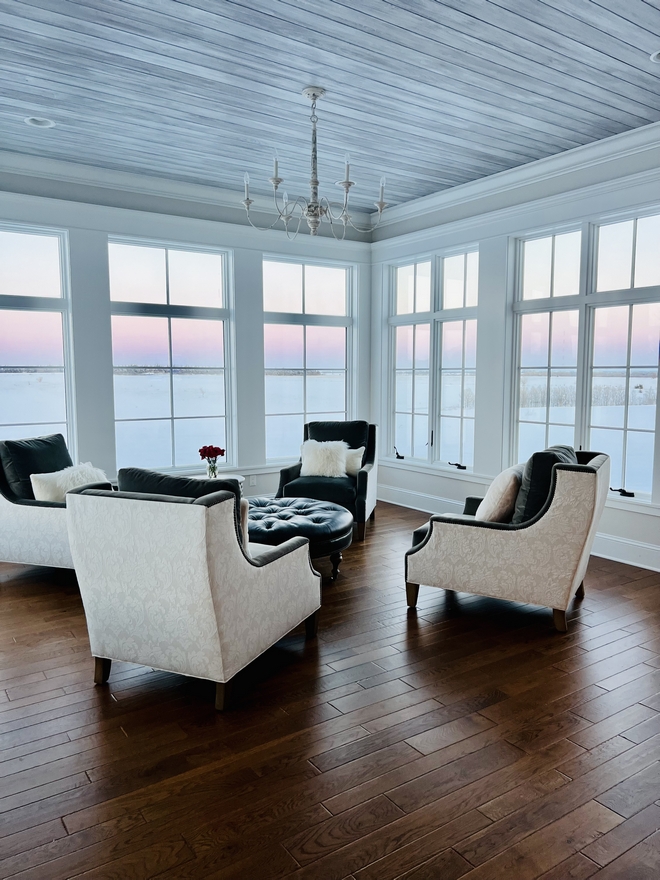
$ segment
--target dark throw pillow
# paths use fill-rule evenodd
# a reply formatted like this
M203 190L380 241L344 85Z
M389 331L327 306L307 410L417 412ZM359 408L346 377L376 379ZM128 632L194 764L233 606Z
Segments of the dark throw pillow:
M73 462L67 448L65 440L62 433L40 437L17 440L6 440L0 443L0 458L8 487L15 496L21 499L35 499L30 479L31 474L51 473L72 466Z
M533 454L527 462L523 472L521 485L516 502L515 510L512 523L519 524L527 521L535 516L543 507L549 495L551 484L553 466L558 463L577 464L577 459L574 449L569 446L557 445Z

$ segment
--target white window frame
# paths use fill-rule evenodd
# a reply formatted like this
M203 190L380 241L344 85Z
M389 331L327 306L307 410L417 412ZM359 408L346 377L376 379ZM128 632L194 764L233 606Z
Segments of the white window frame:
M406 456L405 461L414 466L429 467L451 474L474 473L474 464L460 470L439 458L440 445L439 441L441 409L441 330L444 323L473 320L477 320L477 341L479 305L450 309L442 309L443 283L443 260L449 257L479 253L478 244L469 244L456 248L414 255L387 265L388 311L387 331L388 337L387 360L388 364L387 397L388 403L387 416L386 447L383 451L383 458L392 462L397 461L394 453L396 400L395 385L396 363L396 328L402 326L414 326L418 324L430 324L429 377L428 442L429 455L426 459ZM399 268L425 262L431 262L431 284L430 311L396 314L397 284L397 272ZM461 432L465 417L461 416Z
M599 227L660 214L660 205L643 211L638 210L552 228L516 237L515 292L513 307L514 328L513 381L509 459L510 463L516 462L519 436L519 405L521 354L521 316L532 313L550 313L569 310L578 310L578 337L575 436L575 448L590 449L591 380L593 367L594 315L597 308L607 306L624 306L660 302L660 285L599 292L596 288ZM578 295L528 300L522 300L522 284L523 246L525 241L574 231L581 229L580 283ZM609 492L608 501L627 507L637 504L643 508L660 507L660 404L656 408L656 419L652 492L650 497L636 492L634 499L624 499L617 493ZM631 280L634 276L635 247L633 239Z
M357 265L345 262L321 259L313 259L263 252L262 257L262 268L264 261L303 266L303 288L304 292L304 266L314 266L325 268L340 268L346 271L346 316L320 315L306 313L263 311L263 325L272 324L311 326L342 327L346 328L345 400L346 408L346 420L355 419L357 392L357 377L355 367L357 360L357 335L355 328L357 277ZM304 365L300 370L303 374L303 422L307 424L306 393L306 379L307 369ZM268 467L297 460L298 455L280 459L268 458L264 454ZM268 417L264 409L264 427ZM264 384L267 370L264 366Z
M202 319L223 321L224 382L225 388L225 418L226 456L219 464L218 472L235 469L237 461L237 434L236 417L235 342L232 255L230 250L185 242L112 235L108 237L108 244L119 244L217 255L222 257L222 279L224 299L224 306L219 308L155 303L126 302L111 300L111 316L129 316ZM201 459L198 469L193 464L158 468L164 472L184 474L203 470ZM174 413L172 408L169 416L172 450L174 455ZM132 420L118 420L114 416L114 422Z
M61 297L47 297L0 294L0 313L5 310L11 310L39 312L60 312L62 320L63 340L63 358L67 446L73 460L77 460L77 433L75 400L71 294L68 237L68 230L33 225L1 222L0 231L31 235L40 235L58 238L59 252ZM44 423L34 423L35 430L39 428Z

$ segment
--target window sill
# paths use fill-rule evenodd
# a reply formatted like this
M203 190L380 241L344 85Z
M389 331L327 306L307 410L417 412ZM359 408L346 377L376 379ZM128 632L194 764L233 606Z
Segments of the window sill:
M654 503L650 501L643 501L637 498L626 498L608 493L606 503L606 507L614 509L654 516L660 516L660 505Z
M446 478L476 483L483 487L489 485L493 481L493 476L488 476L476 474L469 470L460 470L437 464L432 464L406 460L402 461L395 458L388 457L379 459L380 467L393 467L398 469Z

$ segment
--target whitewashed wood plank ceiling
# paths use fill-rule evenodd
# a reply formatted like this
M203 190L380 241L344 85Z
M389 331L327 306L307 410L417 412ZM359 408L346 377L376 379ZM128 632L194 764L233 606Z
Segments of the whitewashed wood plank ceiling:
M351 152L354 205L371 209L381 174L387 174L387 202L399 203L660 120L660 65L649 62L649 55L660 48L660 6L647 0L298 0L0 0L0 150L233 189L241 199L243 171L250 171L253 192L268 192L275 149L289 195L306 194L309 164L309 105L300 90L313 83L328 90L318 107L321 191L335 197L333 182L342 176L344 152ZM30 115L55 120L51 129L29 128L22 120Z

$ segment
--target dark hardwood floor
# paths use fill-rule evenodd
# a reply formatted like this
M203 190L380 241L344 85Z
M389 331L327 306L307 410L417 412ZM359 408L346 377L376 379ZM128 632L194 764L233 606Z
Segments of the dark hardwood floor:
M366 541L347 550L338 582L324 587L318 640L305 644L302 627L241 674L235 707L222 715L214 712L212 684L114 662L109 686L95 687L81 603L72 573L0 564L0 878L63 880L70 878L204 880L294 877L298 880L584 880L658 880L660 862L660 574L592 557L586 580L586 599L572 611L568 635L555 632L550 610L422 588L417 614L406 611L402 556L424 515L381 503Z

